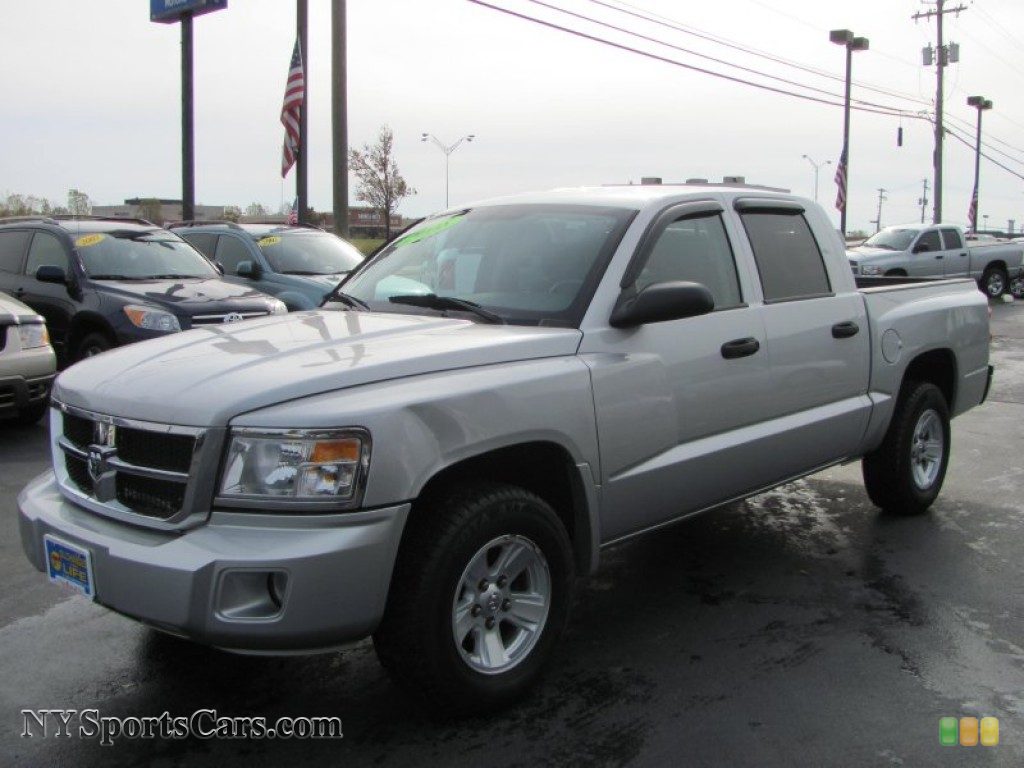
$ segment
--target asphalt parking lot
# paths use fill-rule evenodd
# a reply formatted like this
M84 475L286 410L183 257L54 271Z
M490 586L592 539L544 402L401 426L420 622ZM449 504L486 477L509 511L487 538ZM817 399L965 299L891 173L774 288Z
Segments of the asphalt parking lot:
M1024 303L993 306L995 381L988 403L954 422L952 459L945 489L929 516L906 519L887 517L871 506L861 488L859 464L838 468L607 551L599 574L581 586L571 626L543 685L524 703L505 714L446 724L415 708L384 675L368 642L343 652L304 658L235 657L156 634L47 583L23 558L17 528L15 494L48 464L46 428L16 429L0 425L0 565L7 585L0 596L0 765L280 765L286 758L298 765L329 759L331 765L428 766L678 766L1020 766L1024 761L1024 510L1020 492L1024 469ZM103 716L186 715L203 708L229 715L339 715L345 725L342 741L120 741L109 747L71 738L20 738L24 708L98 708ZM937 736L940 716L996 716L1000 722L999 747L941 747Z

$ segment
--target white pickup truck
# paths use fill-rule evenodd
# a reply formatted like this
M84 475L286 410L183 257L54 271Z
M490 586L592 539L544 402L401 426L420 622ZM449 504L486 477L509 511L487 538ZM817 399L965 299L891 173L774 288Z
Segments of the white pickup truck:
M997 298L1010 288L1016 296L1021 294L1021 275L1024 250L1020 244L1006 243L966 244L964 232L959 226L946 224L934 225L910 225L887 227L847 252L854 275L866 276L903 276L932 278L969 277L977 281L981 290L991 298Z
M72 366L56 379L51 418L53 469L31 482L18 498L24 553L38 569L121 614L202 643L240 652L297 653L327 649L372 635L379 658L401 683L439 708L477 712L511 702L538 678L568 619L575 574L595 571L602 548L835 464L862 459L868 496L893 514L922 513L939 494L951 452L950 418L983 402L990 382L988 304L971 279L898 281L858 290L839 237L822 209L806 199L754 189L683 185L570 189L483 202L431 217L391 243L346 280L323 309L197 329L116 350Z

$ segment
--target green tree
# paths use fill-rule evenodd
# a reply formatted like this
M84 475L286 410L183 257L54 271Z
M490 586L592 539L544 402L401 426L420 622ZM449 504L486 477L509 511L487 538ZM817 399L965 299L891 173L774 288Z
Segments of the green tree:
M237 223L241 220L242 212L238 206L225 206L223 215L225 220Z
M349 161L350 168L358 180L357 199L367 203L377 211L383 223L386 239L390 239L391 231L391 218L401 201L406 197L416 194L416 190L409 186L401 174L393 155L394 132L385 124L381 129L376 143L372 146L365 143L362 150L351 149Z

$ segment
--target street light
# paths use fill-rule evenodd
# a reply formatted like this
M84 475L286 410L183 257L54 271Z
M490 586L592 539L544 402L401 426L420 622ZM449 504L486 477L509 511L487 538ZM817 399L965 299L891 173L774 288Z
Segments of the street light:
M470 134L462 137L449 146L430 133L421 133L421 140L422 142L432 141L445 155L445 209L447 209L449 204L449 159L451 155L463 142L470 143L475 139L475 134Z
M823 166L832 164L832 160L827 160L822 163L817 162L808 155L803 153L802 157L808 161L814 167L814 201L818 203L818 195L819 169Z
M852 31L845 29L831 31L829 37L832 43L845 46L846 50L846 66L845 87L843 148L840 163L840 170L842 174L842 204L840 229L845 237L846 231L848 201L847 196L849 176L849 147L852 61L852 55L854 51L861 51L869 49L869 39L862 37L855 37Z
M967 99L967 105L977 108L977 124L975 170L974 186L971 204L969 209L970 229L977 233L977 222L979 203L980 163L980 156L982 128L982 112L993 108L993 102L981 96L972 96ZM987 216L983 216L986 220L986 230L987 228Z

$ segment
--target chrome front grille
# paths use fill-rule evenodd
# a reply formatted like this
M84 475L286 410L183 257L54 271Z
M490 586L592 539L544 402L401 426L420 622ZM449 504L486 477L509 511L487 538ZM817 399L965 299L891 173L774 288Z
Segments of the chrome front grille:
M268 311L248 311L244 312L237 312L214 314L195 315L191 319L191 324L193 327L237 322L254 318L267 316L271 313Z
M50 426L54 436L54 467L62 491L73 500L97 513L151 527L166 528L182 527L199 516L205 517L208 506L196 503L199 459L203 449L208 447L207 430L124 419L92 413L56 403L59 413Z

